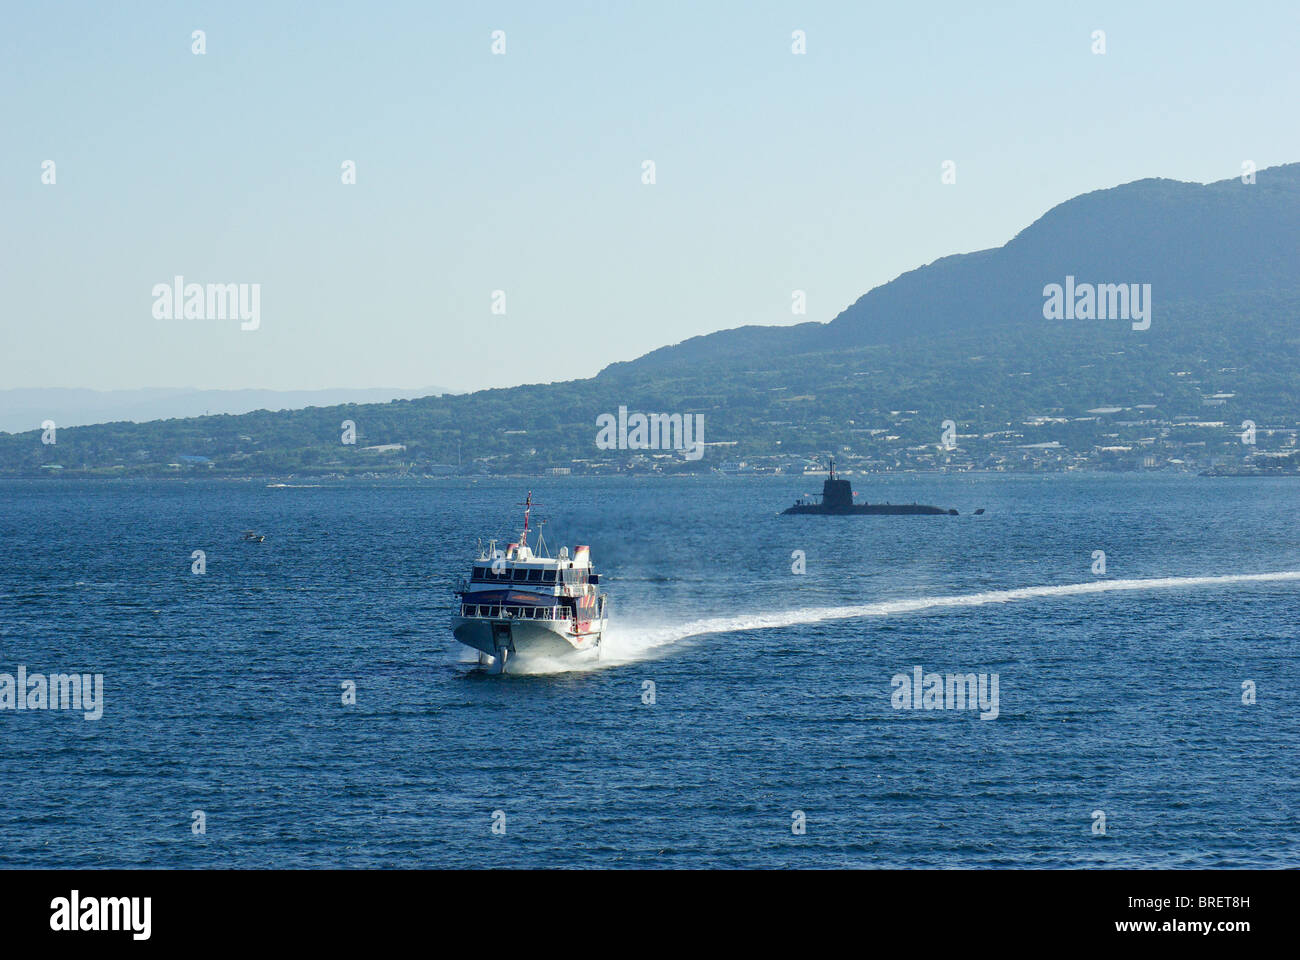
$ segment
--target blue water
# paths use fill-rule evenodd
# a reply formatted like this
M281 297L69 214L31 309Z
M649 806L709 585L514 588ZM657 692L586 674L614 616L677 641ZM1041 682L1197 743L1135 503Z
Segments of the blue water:
M105 714L0 710L0 864L7 867L338 867L595 866L651 867L1294 866L1300 863L1298 581L1164 580L1145 588L1007 599L996 591L1134 579L1225 577L1300 569L1300 524L1295 481L1162 476L898 477L854 481L859 496L957 506L962 517L860 518L776 517L777 511L817 485L801 479L458 481L273 490L258 482L0 482L0 671L103 673ZM551 543L588 543L612 597L614 622L603 662L569 672L491 677L467 661L447 630L454 580L466 572L478 537L511 537L530 486ZM999 674L999 717L981 721L973 710L894 710L890 678L918 664L927 671ZM190 573L194 549L207 551L207 573ZM1091 573L1093 550L1107 552L1106 576ZM1256 683L1258 703L1242 705L1242 681ZM269 535L260 546L239 542L248 527ZM355 681L357 704L345 707L340 683ZM206 835L191 832L194 810L206 814ZM794 550L805 552L806 574L791 573ZM804 811L806 834L791 832L793 811ZM1106 813L1106 835L1092 833L1096 810Z

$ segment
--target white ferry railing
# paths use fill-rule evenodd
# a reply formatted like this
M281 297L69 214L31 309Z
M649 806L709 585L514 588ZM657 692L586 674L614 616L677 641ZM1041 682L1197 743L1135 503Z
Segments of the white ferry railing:
M572 614L562 607L520 607L480 604L462 604L460 616L471 618L498 619L504 617L519 619L558 620L566 620L571 618Z

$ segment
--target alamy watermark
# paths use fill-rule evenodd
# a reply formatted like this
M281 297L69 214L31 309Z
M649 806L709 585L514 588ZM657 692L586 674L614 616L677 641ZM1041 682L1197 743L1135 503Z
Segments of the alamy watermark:
M49 925L51 930L57 932L91 931L96 932L129 932L136 941L149 940L151 935L151 897L104 897L84 896L76 889L72 889L68 897L56 897L50 901L51 914Z
M913 666L911 675L899 673L892 677L891 684L894 688L891 700L894 709L942 709L951 710L980 709L980 720L993 720L999 716L999 674L953 674L925 673L921 665Z
M172 283L160 283L153 286L151 294L154 298L152 314L155 319L164 320L182 319L213 320L239 319L241 329L247 331L257 330L260 326L260 283L242 283L210 284L185 283L183 276L174 276Z
M1095 319L1100 320L1114 319L1131 320L1133 330L1147 330L1151 322L1151 283L1107 284L1076 283L1074 275L1067 275L1064 284L1050 283L1043 287L1043 318L1051 320Z
M16 674L0 673L0 710L81 710L85 720L99 720L103 713L103 674L58 673L47 675L39 673L28 674L26 666L19 664Z
M604 450L672 450L683 451L686 460L697 461L702 458L704 450L704 418L702 414L658 414L628 413L626 406L620 406L617 415L606 413L598 415L595 422L599 430L595 441L598 448Z

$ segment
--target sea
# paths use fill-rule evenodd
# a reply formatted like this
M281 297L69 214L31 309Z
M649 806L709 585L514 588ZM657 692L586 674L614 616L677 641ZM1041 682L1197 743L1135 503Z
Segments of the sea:
M844 517L779 516L785 506L820 489L820 479L799 477L448 479L396 482L2 480L0 491L0 866L52 868L841 868L1296 867L1300 861L1300 488L1294 479L1141 474L851 476L859 499L954 506L960 516ZM527 493L549 550L587 544L611 601L611 624L599 657L493 675L450 635L455 586L490 539L517 540ZM102 677L99 711L16 708L18 670Z

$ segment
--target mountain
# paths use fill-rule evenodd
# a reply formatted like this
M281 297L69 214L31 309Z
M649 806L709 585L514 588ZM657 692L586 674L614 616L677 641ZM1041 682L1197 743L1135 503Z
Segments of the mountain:
M211 414L240 414L262 409L275 411L315 406L331 406L347 403L385 402L446 392L436 388L411 390L394 388L334 389L308 391L242 390L202 390L182 388L160 388L103 391L84 389L37 388L0 390L0 432L31 431L47 419L68 427L120 421L140 422L201 416Z
M1300 472L1300 163L1260 171L1253 185L1234 180L1204 185L1147 179L1066 200L997 249L942 258L868 292L832 321L785 327L744 327L698 337L607 367L592 379L434 397L61 429L53 444L36 431L0 436L0 474L129 476L176 473L239 476L476 471L534 473L552 466L574 470L698 470L740 459L767 469L801 470L806 458L833 452L845 467L860 470L1151 468ZM703 416L707 456L694 461L672 451L609 449L597 443L597 419L620 409ZM1150 327L1134 329L1134 318L1068 319L1049 310L1051 288L1068 280L1140 294Z
M1044 285L1064 282L1066 275L1091 283L1150 283L1157 312L1170 305L1238 294L1300 290L1300 162L1259 171L1253 185L1234 179L1203 185L1163 179L1147 179L1082 195L1056 206L1000 248L945 257L867 292L828 324L806 323L784 328L744 327L698 337L607 368L608 373L746 357L778 356L895 342L906 339L979 333L992 334L1028 324L1043 324Z

